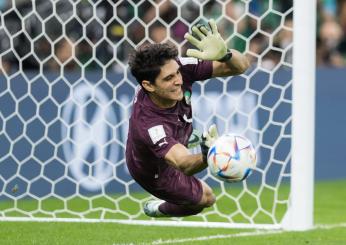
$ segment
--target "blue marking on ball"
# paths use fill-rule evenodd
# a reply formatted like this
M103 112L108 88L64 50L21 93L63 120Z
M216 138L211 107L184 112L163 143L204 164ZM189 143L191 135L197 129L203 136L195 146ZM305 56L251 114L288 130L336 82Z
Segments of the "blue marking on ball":
M245 173L242 179L241 180L241 181L245 179L252 173L252 169L248 168L249 169L246 169Z
M213 154L216 154L216 148L214 145L209 151L208 157L209 156Z

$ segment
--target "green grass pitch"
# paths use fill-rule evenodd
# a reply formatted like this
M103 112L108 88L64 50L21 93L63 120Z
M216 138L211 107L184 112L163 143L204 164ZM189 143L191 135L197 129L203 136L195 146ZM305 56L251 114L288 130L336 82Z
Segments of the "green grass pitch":
M339 181L319 182L315 184L315 200L314 217L317 228L310 231L302 232L260 231L245 229L198 228L125 225L113 223L66 223L46 222L42 223L36 222L0 222L0 244L47 244L51 245L56 244L99 244L296 244L346 244L346 180Z

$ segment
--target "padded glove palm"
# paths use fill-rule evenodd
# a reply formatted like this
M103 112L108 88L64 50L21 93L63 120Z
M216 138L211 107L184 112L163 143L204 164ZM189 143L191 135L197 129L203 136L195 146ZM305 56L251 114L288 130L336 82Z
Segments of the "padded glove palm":
M192 31L200 40L196 38L189 33L186 33L184 37L186 39L193 45L200 50L192 49L188 49L186 55L192 57L204 60L216 60L223 61L227 55L228 49L227 51L227 46L225 42L219 33L215 21L211 18L208 23L210 27L210 30L207 29L206 26L202 25L193 26Z
M203 133L202 137L202 141L200 145L201 146L201 150L203 157L203 161L206 162L207 162L207 157L209 149L214 143L219 136L218 133L217 128L215 124L213 124L209 127L208 131Z

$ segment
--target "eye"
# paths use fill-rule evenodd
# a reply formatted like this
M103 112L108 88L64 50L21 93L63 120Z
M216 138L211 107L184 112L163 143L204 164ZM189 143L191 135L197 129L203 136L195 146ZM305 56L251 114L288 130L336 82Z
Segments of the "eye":
M173 76L171 75L169 76L168 76L163 80L167 81L171 80Z

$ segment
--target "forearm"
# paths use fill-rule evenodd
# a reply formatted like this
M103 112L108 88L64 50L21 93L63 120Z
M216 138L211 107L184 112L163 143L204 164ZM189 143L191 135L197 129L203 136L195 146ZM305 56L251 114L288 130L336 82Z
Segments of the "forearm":
M183 158L179 159L179 163L177 165L180 171L181 170L185 174L190 176L201 171L207 167L208 166L207 163L203 162L203 159L202 154L193 154L182 157Z
M165 157L166 162L177 169L181 171L187 175L192 175L196 173L201 171L207 167L207 163L204 163L202 154L191 154L186 147L181 144L176 144L169 150Z
M244 73L248 68L249 68L250 64L248 60L245 55L242 54L238 51L234 49L231 49L232 57L231 59L226 62L225 63L225 64L229 69L233 71L233 73L238 73L233 75L235 75Z
M213 63L213 77L222 77L229 76L238 75L243 73L249 68L250 64L248 60L245 55L241 54L239 51L232 49L231 48L232 58L225 62L221 62L215 61Z

